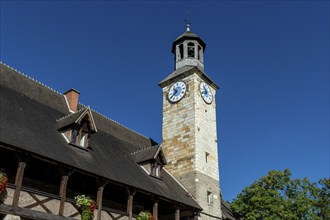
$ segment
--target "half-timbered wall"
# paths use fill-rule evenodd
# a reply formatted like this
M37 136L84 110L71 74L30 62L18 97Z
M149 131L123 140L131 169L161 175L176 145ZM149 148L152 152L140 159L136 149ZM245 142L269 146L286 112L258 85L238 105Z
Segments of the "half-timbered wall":
M99 194L102 190L102 198L101 203L102 209L99 214L95 209L94 219L111 220L125 220L134 219L140 211L147 210L154 214L155 220L160 219L165 220L170 219L174 219L178 220L177 213L181 209L181 219L187 219L194 214L189 208L171 201L158 197L147 192L140 191L121 184L109 182L94 175L77 170L64 165L55 163L44 158L40 158L34 155L6 146L6 147L0 145L0 169L4 170L7 174L9 179L9 185L7 189L8 195L3 204L0 204L0 220L2 216L6 220L28 220L32 219L55 220L67 220L80 219L79 211L75 204L74 197L78 195L84 194L89 196L96 201ZM63 204L61 206L61 200L63 200Z

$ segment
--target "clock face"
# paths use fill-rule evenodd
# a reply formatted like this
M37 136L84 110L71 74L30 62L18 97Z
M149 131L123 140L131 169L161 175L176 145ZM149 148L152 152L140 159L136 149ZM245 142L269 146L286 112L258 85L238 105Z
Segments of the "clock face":
M175 83L174 83L169 90L168 95L168 99L172 102L177 102L182 99L185 94L186 90L186 84L184 82L180 81Z
M202 97L204 101L208 104L212 103L213 97L210 87L204 82L201 82L200 85L200 92Z

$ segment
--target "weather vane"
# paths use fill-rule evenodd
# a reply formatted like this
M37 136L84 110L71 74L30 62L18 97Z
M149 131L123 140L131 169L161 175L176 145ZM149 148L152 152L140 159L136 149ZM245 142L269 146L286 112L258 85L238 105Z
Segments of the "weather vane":
M186 31L190 31L190 25L191 23L189 17L189 10L187 13L187 17L185 18L186 30Z

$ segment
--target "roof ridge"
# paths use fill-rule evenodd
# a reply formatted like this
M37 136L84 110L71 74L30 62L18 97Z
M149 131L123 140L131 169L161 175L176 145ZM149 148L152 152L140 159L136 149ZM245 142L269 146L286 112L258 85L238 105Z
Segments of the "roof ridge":
M101 116L119 125L124 128L133 132L143 137L148 139L149 137L146 136L126 126L116 121L101 113L94 109L93 109L89 106L88 106L91 110L92 111ZM87 108L87 106L79 102L79 104Z
M154 145L144 148L140 149L130 154L132 155L136 154L140 152L148 150L152 148L160 146L160 144L156 144L158 145Z
M33 81L46 88L58 94L63 95L63 94L56 90L37 80L26 74L12 67L0 60L0 64L1 64L7 67L23 76Z

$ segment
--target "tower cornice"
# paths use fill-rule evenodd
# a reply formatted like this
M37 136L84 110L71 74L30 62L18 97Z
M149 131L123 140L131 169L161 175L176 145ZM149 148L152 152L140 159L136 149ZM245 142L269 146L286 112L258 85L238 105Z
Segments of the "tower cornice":
M180 68L171 73L171 74L159 83L159 85L162 89L163 88L171 84L179 79L182 79L187 77L195 73L198 75L212 87L216 90L217 90L220 88L201 68L194 66L184 66Z

